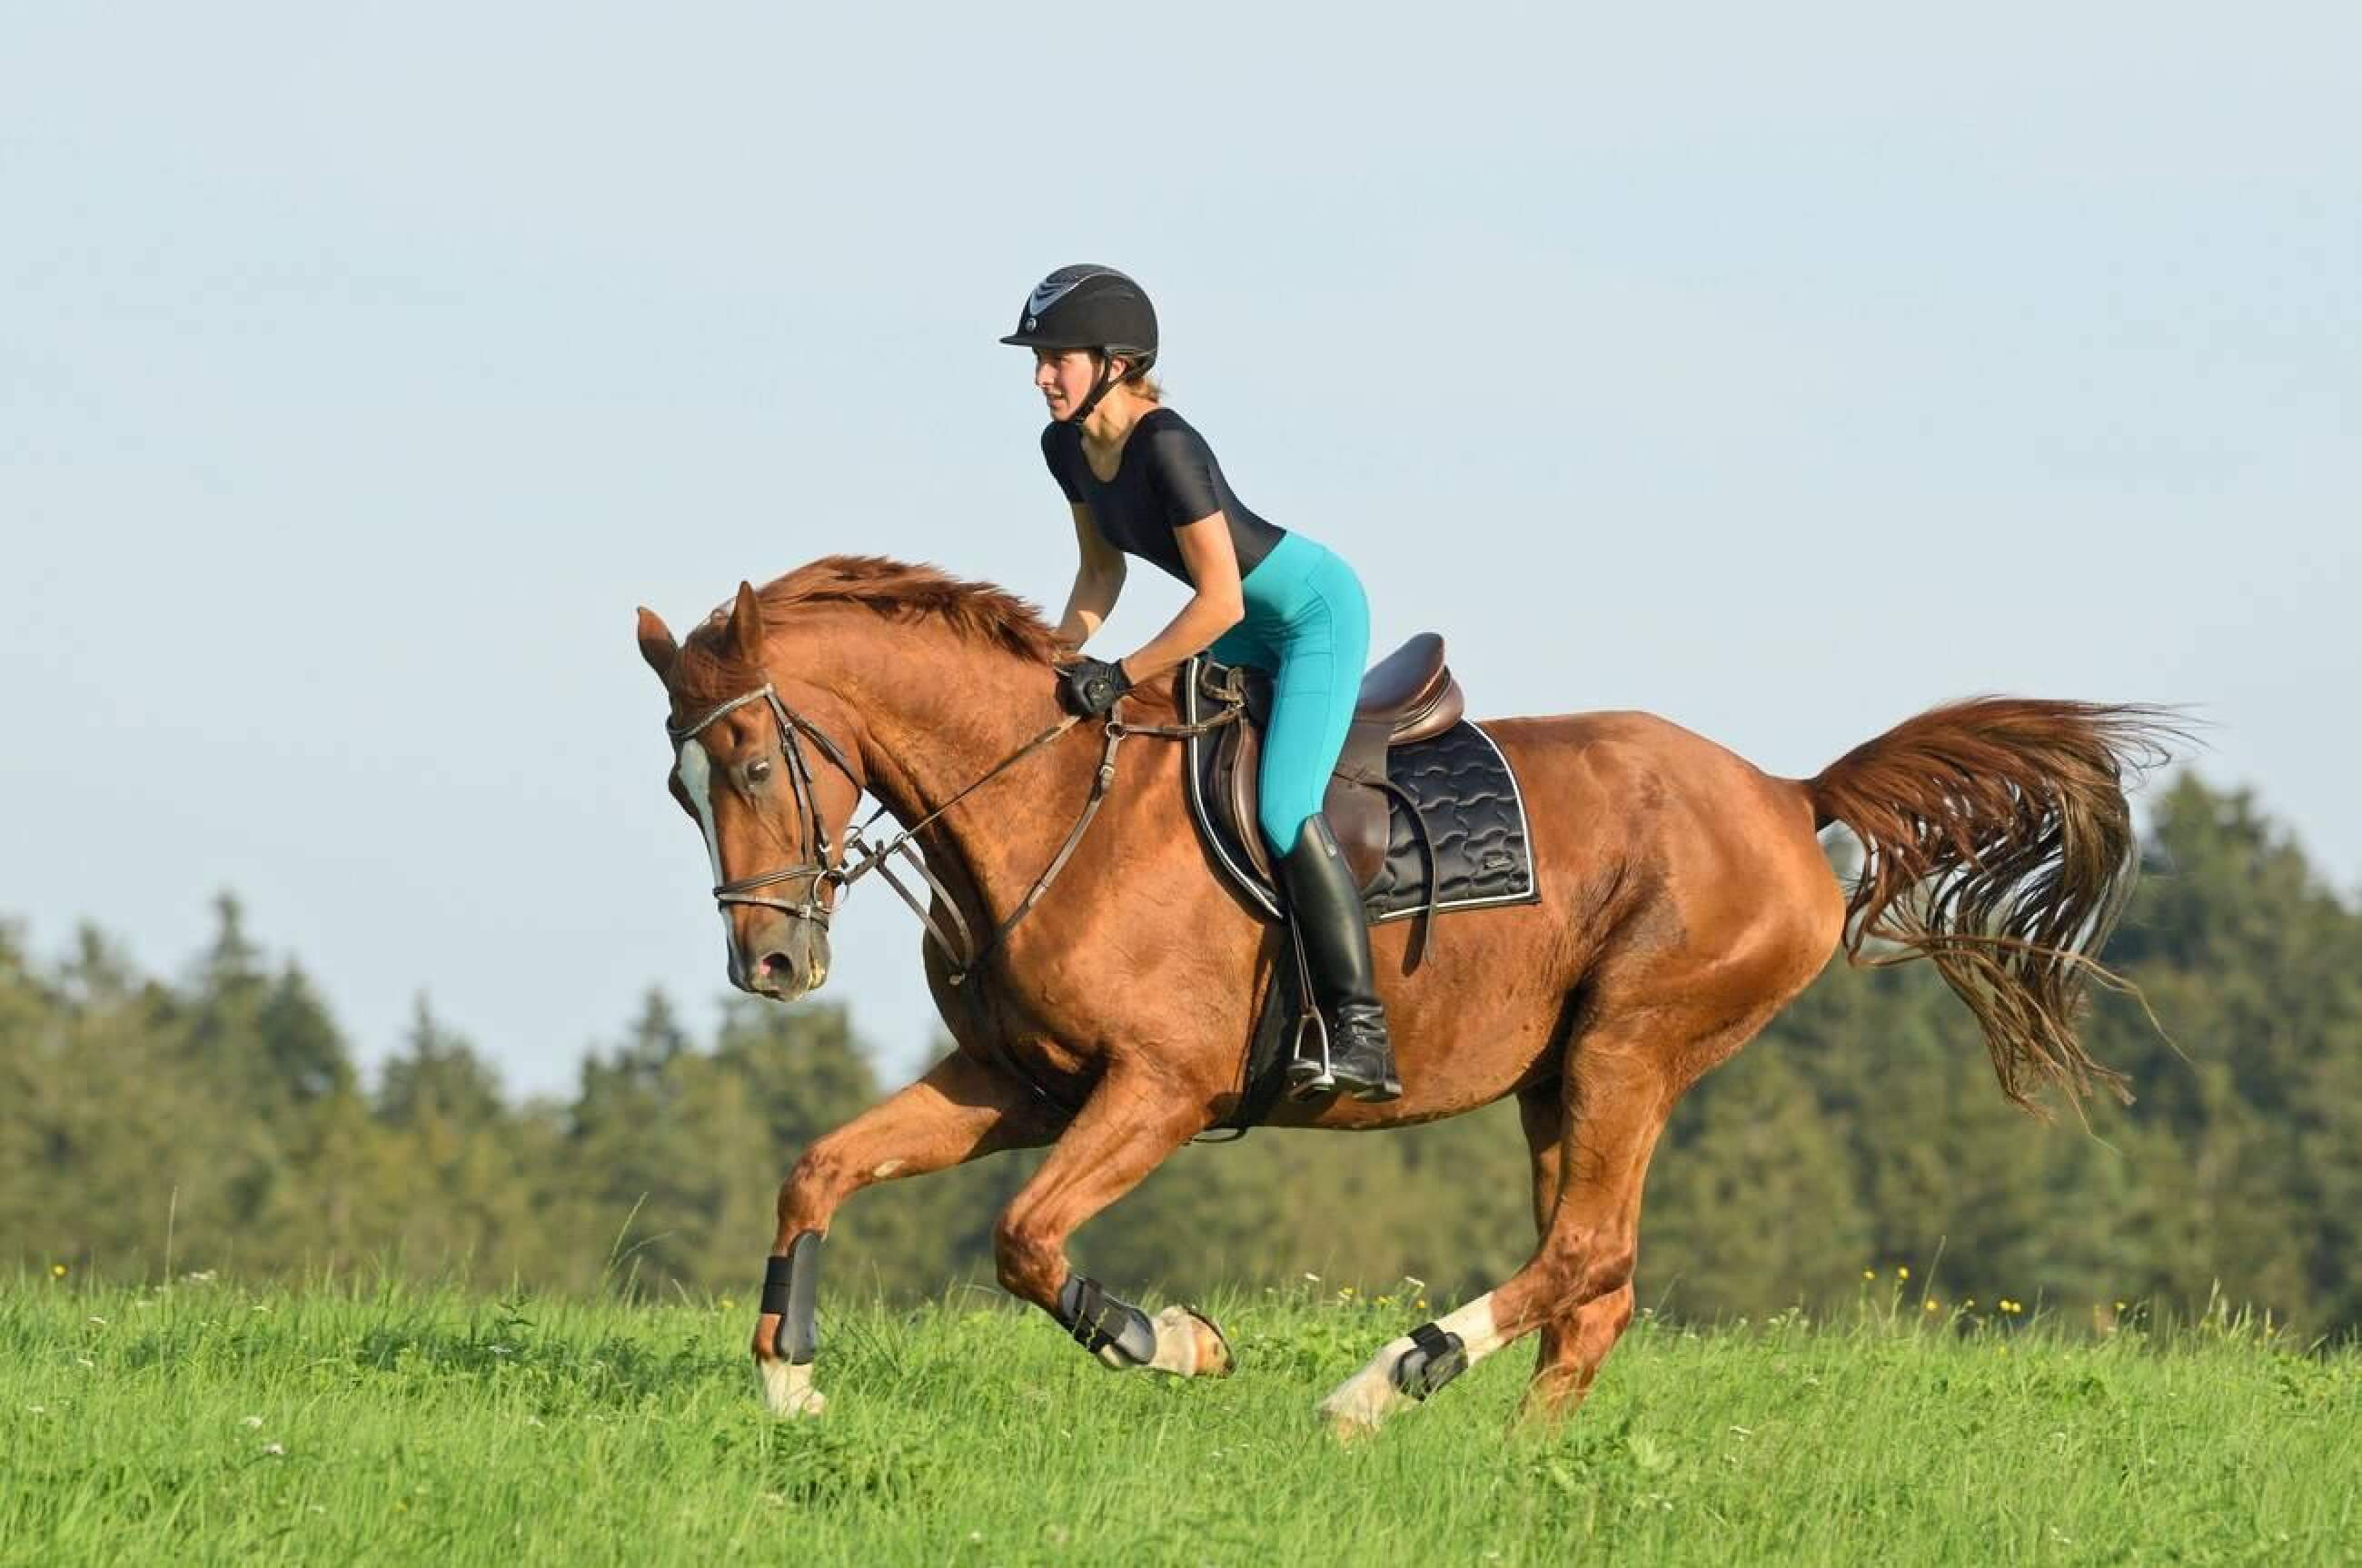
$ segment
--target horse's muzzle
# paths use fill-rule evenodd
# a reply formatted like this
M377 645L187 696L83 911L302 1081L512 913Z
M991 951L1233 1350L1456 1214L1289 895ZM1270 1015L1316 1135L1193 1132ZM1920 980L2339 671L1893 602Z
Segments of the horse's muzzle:
M794 999L820 988L828 975L830 957L828 933L818 922L765 910L762 918L748 921L739 930L730 954L730 977L734 985L748 993L783 1001Z

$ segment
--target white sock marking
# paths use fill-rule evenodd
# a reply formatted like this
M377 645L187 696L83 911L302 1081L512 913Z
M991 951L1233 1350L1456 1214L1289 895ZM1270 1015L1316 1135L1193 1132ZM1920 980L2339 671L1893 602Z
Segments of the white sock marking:
M1388 1415L1417 1403L1394 1386L1393 1368L1415 1345L1407 1335L1390 1341L1369 1362L1320 1402L1319 1412L1342 1432L1374 1430ZM1437 1321L1437 1328L1460 1336L1471 1368L1506 1343L1496 1322L1489 1291Z

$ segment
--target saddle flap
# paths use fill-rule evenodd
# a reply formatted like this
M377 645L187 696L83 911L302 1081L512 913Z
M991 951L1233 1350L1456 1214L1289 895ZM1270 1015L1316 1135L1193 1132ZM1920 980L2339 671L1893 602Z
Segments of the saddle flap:
M1521 791L1504 755L1481 728L1457 717L1436 734L1409 744L1374 720L1360 720L1351 730L1323 806L1362 889L1373 922L1410 918L1422 912L1531 903L1538 899ZM1185 790L1196 824L1215 865L1266 919L1281 918L1269 851L1257 826L1255 783L1261 751L1249 724L1230 723L1185 742ZM1249 672L1200 657L1187 668L1180 692L1185 720L1195 723L1250 692ZM1420 723L1458 708L1457 688L1448 681ZM1365 844L1376 844L1382 862L1373 876L1367 869ZM1267 712L1268 681L1260 699Z
M1389 735L1382 723L1358 721L1352 726L1337 768L1327 783L1322 808L1357 884L1366 891L1383 871L1389 845L1389 805L1382 789ZM1258 825L1262 723L1228 724L1215 742L1212 792L1259 876L1274 883L1278 880L1270 848ZM1249 715L1255 718L1257 690L1267 717L1271 682L1251 673L1246 685Z

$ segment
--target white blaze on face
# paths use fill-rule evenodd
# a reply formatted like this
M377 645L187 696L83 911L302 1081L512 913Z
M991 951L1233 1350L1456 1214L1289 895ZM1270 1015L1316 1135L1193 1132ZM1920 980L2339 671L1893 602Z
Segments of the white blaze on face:
M700 742L692 738L682 743L677 766L683 788L693 807L708 849L713 884L718 887L726 879L723 874L718 836L712 797L713 769L711 758ZM725 939L734 944L735 937L728 906L717 906L725 926Z

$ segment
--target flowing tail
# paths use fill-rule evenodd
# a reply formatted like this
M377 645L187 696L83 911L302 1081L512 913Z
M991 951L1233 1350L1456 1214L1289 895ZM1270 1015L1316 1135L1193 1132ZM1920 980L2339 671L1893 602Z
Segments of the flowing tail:
M2125 776L2163 762L2184 733L2169 711L2150 707L1981 697L1930 710L1854 749L1806 784L1819 827L1841 823L1860 841L1865 857L1849 896L1845 950L1855 966L1894 964L1925 955L1979 1019L2003 1094L2036 1114L2032 1093L2054 1082L2079 1099L2097 1086L2129 1102L2125 1079L2086 1055L2073 1031L2087 979L2125 986L2095 960L2133 889L2138 852L2125 789ZM1862 956L1872 939L1902 951Z

